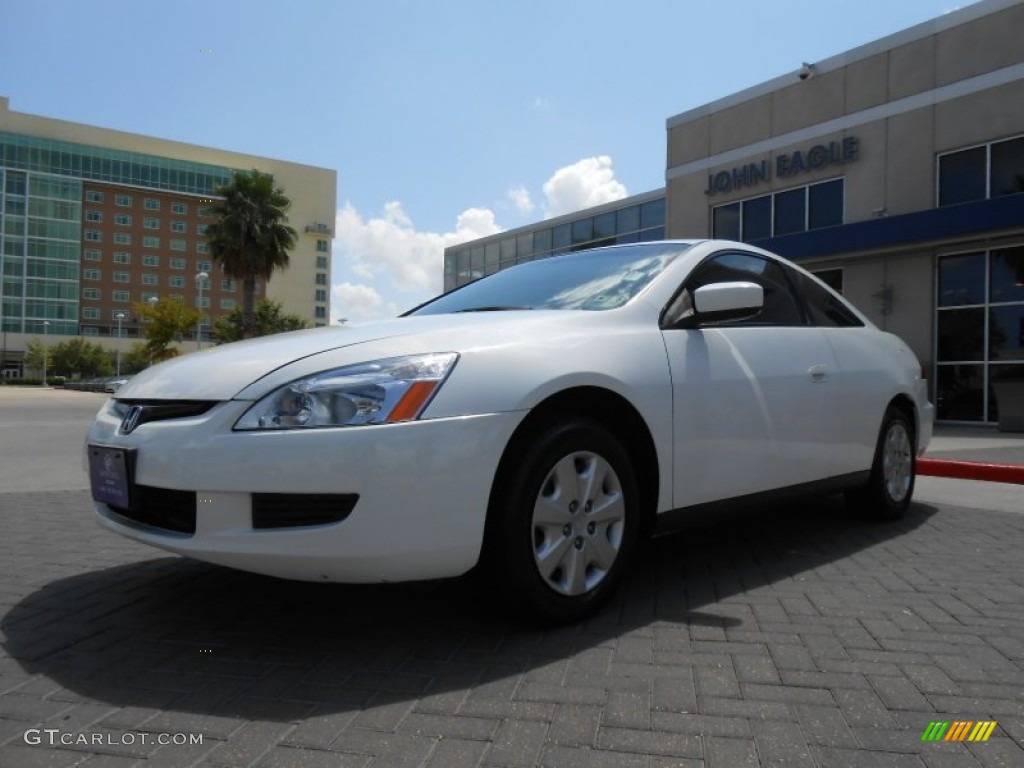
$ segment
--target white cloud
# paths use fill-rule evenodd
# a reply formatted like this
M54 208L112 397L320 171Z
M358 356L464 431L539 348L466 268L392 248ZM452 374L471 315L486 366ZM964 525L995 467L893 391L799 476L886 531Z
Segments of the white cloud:
M380 217L364 219L349 202L336 215L335 252L356 276L369 280L385 277L400 292L440 292L443 287L443 252L446 247L502 231L495 221L493 211L480 208L469 208L457 217L454 231L443 233L416 230L412 221L399 202L388 202Z
M509 190L507 194L509 199L519 213L524 215L529 214L534 210L535 206L531 198L529 191L523 186L518 186Z
M335 284L332 288L331 322L336 322L341 318L354 322L393 317L443 290L443 251L447 247L502 231L490 209L469 208L457 217L454 230L442 233L418 230L399 202L388 202L380 216L364 219L350 202L336 213L336 236L333 244Z
M377 290L371 286L348 282L344 282L332 287L332 324L343 318L350 320L357 320L370 319L385 316L389 308Z
M582 159L571 165L559 169L543 184L543 191L547 202L545 208L546 219L628 197L628 191L624 185L615 178L611 157L606 155Z

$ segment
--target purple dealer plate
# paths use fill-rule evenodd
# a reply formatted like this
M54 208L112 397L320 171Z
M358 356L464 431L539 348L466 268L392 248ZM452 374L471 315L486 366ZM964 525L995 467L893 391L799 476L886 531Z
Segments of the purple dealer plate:
M93 445L89 445L87 449L89 464L91 491L94 500L124 509L131 509L131 495L130 458L134 450Z

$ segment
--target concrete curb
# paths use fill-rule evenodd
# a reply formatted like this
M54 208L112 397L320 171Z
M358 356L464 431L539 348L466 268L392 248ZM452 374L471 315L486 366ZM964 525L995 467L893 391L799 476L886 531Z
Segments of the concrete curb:
M917 462L917 474L921 475L1005 483L1020 484L1024 485L1024 466L977 462L947 459L927 458L919 458Z

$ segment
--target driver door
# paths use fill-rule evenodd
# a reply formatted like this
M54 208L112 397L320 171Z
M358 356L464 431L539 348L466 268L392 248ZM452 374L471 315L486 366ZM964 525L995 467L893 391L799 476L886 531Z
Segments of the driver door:
M833 443L840 416L831 398L830 375L838 370L833 352L820 329L807 324L801 303L780 264L758 254L728 250L711 256L692 272L676 302L692 301L692 291L705 284L735 281L755 282L764 289L764 307L754 316L735 321L703 324L695 328L663 328L673 385L674 480L674 507L685 507L824 479L834 474L836 454ZM670 306L666 318L674 316Z

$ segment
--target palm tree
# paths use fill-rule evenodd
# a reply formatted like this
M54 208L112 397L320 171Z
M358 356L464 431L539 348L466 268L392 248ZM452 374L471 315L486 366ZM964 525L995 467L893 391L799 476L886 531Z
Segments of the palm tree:
M288 251L295 247L297 232L287 224L287 211L291 203L281 187L275 186L273 176L254 169L250 172L234 172L232 183L217 189L216 193L224 199L211 209L217 220L206 229L206 237L212 258L220 263L226 276L243 281L243 338L252 338L255 328L255 291L257 277L268 282L274 270L287 268L289 261Z

